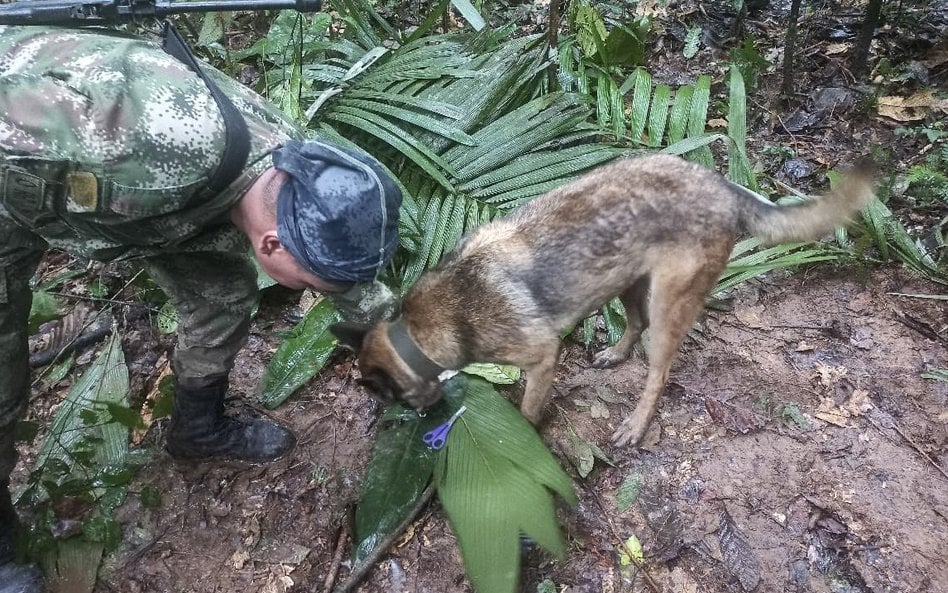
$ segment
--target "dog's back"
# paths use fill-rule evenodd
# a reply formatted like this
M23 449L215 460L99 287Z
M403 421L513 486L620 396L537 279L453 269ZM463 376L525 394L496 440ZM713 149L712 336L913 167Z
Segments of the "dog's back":
M511 363L525 369L528 379L520 410L536 424L551 392L562 332L615 296L625 307L628 327L619 342L594 356L593 365L604 368L625 360L644 329L650 328L648 377L635 412L623 421L613 438L618 445L639 440L648 426L678 347L703 306L704 300L722 271L738 236L746 231L768 242L810 240L845 222L873 196L869 177L859 173L845 178L840 188L821 199L780 208L706 169L673 156L659 155L613 162L536 199L503 218L478 228L435 268L422 276L403 301L403 317L412 337L423 352L447 369L474 361Z
M672 155L653 155L641 158L617 160L524 205L506 217L483 226L466 238L442 267L457 265L487 267L479 272L492 279L502 274L525 290L536 304L538 314L561 328L571 325L656 267L674 268L683 255L691 259L707 256L718 263L722 251L729 253L742 231L761 237L765 242L800 241L818 237L842 223L871 197L871 183L864 177L842 189L843 196L832 196L798 206L777 207L712 171Z

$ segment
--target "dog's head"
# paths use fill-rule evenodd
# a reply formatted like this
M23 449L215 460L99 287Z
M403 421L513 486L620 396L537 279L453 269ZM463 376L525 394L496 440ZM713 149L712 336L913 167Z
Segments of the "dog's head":
M389 322L383 321L373 327L349 322L335 323L329 329L338 339L340 344L358 353L358 362L362 377L359 382L371 396L386 404L404 402L418 411L424 411L439 401L444 396L438 378L424 377L411 367L394 348L388 335Z

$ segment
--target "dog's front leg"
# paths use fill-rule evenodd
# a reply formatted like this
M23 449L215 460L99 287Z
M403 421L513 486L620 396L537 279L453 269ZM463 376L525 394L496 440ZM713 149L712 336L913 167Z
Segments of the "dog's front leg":
M526 385L520 408L523 416L535 426L539 425L543 410L549 401L552 391L559 351L559 343L552 347L548 348L543 356L535 363L524 368L526 375Z

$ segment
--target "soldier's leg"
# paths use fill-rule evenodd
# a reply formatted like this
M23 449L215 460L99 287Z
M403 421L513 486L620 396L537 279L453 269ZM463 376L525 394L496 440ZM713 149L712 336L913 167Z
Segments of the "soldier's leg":
M253 307L257 298L256 270L246 255L210 252L170 254L146 259L146 268L158 284L168 293L178 313L178 341L172 360L175 376L175 404L165 446L173 456L184 458L227 458L251 461L265 461L279 458L293 446L295 439L287 429L265 417L225 417L223 402L235 356L246 341Z
M28 358L28 321L32 298L29 283L47 246L42 239L20 228L0 215L0 585L7 586L18 592L31 593L42 591L42 578L37 570L13 563L15 532L18 522L9 495L9 476L16 462L16 452L14 446L14 425L25 409L28 400L30 376Z

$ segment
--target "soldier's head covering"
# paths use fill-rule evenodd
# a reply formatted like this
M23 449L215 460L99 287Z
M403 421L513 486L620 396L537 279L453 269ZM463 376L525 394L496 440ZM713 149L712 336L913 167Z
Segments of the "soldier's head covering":
M399 208L402 198L400 190L381 165L369 155L355 149L329 145L315 140L301 141L292 140L273 152L273 166L289 176L278 194L277 217L277 231L280 242L306 270L327 281L341 283L360 283L374 280L396 250Z

